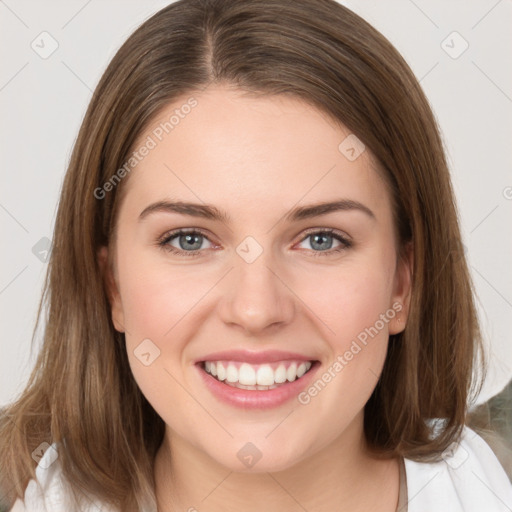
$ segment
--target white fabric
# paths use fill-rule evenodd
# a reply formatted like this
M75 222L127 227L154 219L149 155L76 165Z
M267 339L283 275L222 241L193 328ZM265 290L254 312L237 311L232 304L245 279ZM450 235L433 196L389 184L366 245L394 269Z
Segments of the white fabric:
M421 463L405 459L408 501L408 512L431 512L436 511L463 512L512 512L512 484L496 456L487 443L469 427L464 427L460 444L446 451L442 461L435 463Z
M405 459L408 501L407 512L436 512L440 511L459 512L512 512L512 484L494 453L483 439L468 427L464 427L461 442L447 451L439 463L422 463ZM56 444L54 443L46 452L35 470L40 486L32 479L27 486L24 498L24 503L18 500L10 512L71 512L75 510L82 512L116 512L98 503L93 503L84 508L77 509L69 499L69 494L60 475L58 457L52 464L48 465L55 456Z

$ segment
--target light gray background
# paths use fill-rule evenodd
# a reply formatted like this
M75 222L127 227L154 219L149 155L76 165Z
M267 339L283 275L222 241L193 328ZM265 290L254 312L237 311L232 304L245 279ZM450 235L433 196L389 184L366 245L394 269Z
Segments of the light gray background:
M0 0L0 45L2 56L0 74L0 135L2 155L0 201L0 227L3 246L0 274L0 406L10 401L24 388L41 341L41 331L32 350L30 341L46 265L44 261L44 237L51 239L61 184L77 132L93 90L106 66L119 46L139 24L169 2L161 1L80 0L76 1ZM497 394L512 377L511 319L512 315L511 221L512 205L512 60L511 1L381 0L382 1L342 1L381 31L398 49L411 66L428 96L442 130L460 210L463 236L479 300L480 316L492 360L492 366L479 402ZM56 51L44 59L38 54L50 50L53 38L58 44ZM470 46L458 56L466 44Z

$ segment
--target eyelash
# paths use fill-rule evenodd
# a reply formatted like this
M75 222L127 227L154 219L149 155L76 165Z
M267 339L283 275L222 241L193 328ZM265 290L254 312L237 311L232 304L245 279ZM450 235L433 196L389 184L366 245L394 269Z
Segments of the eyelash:
M175 237L183 234L200 235L208 239L207 234L196 228L188 230L184 229L179 229L166 233L161 237L157 241L158 246L165 251L181 256L192 257L199 256L203 250L184 251L167 244ZM352 247L352 242L335 230L331 228L325 228L321 229L316 229L306 232L306 235L298 243L302 242L310 236L317 234L328 234L332 236L342 244L338 247L324 251L312 251L314 257L323 256L328 256L339 253L344 250L348 249Z

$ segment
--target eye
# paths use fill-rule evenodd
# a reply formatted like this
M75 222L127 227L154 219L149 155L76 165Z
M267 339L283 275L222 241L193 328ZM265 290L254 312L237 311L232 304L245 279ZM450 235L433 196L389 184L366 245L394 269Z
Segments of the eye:
M201 246L206 239L211 245L205 249L214 247L206 235L200 230L196 228L189 229L178 229L164 234L157 242L159 247L166 251L182 256L192 257L200 255L205 248ZM309 239L310 250L313 256L327 256L336 254L351 247L352 243L347 237L331 228L316 228L308 233L299 243L303 243ZM333 248L333 240L338 242L338 245Z
M209 240L200 230L192 229L187 230L183 229L179 229L165 234L158 242L158 245L163 249L172 253L187 256L195 256L200 254L204 240Z
M302 243L309 240L310 250L312 250L314 256L326 256L331 255L334 253L338 253L351 247L353 243L343 235L335 230L330 228L317 229L317 227L315 231L310 231L300 243ZM334 240L338 242L338 246L332 248Z

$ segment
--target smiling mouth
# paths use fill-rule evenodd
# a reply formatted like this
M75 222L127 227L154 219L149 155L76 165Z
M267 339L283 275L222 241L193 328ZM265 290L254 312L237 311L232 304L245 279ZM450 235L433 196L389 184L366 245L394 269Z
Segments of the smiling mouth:
M262 391L274 389L285 385L301 378L309 372L315 361L289 360L263 364L253 364L237 361L204 361L199 364L202 370L222 383L235 388L247 390Z

